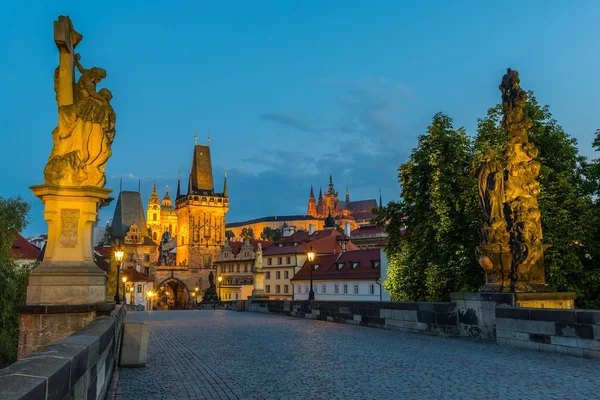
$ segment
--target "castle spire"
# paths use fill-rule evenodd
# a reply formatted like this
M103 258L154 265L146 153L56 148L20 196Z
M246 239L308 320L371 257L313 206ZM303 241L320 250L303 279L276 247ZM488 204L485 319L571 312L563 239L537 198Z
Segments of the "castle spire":
M313 187L311 183L311 186L309 198L314 198Z
M139 179L138 182L138 193L141 193L141 179Z
M382 198L381 189L380 187L379 192L380 196L378 197L380 197L379 202L379 206L380 208L383 207Z
M323 199L322 192L322 188L320 188L319 195L318 199L320 200L318 201L322 201Z
M210 136L210 132L208 132L207 137L207 143L209 147L210 145L210 139L211 141Z
M195 129L194 134L194 145L197 145L197 132Z
M227 169L225 169L224 172L224 189L223 193L224 197L228 197L227 177Z
M176 199L179 199L181 197L180 192L180 172L178 172L177 190L176 195Z
M332 178L332 174L330 174L329 181L328 189L327 193L329 194L333 194L335 193Z
M156 183L156 181L153 182L153 187L152 194L153 196L157 196Z
M350 202L350 198L348 185L346 185L346 203L349 203Z
M188 185L188 189L187 194L190 195L192 194L192 167L190 166L189 178Z

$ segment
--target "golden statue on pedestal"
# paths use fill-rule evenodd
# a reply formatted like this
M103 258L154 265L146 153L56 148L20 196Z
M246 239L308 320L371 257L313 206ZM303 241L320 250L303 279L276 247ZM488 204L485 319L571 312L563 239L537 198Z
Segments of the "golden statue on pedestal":
M501 92L504 117L501 125L507 134L507 148L505 152L506 168L502 167L491 152L484 155L485 159L477 171L480 201L484 212L485 220L481 233L481 245L477 247L477 257L480 264L486 271L486 283L480 291L521 292L551 291L551 289L545 282L543 259L541 216L537 200L541 188L537 179L540 169L540 163L534 160L539 152L533 143L528 142L527 132L533 124L523 113L528 94L520 88L520 81L517 71L508 69L499 87Z
M54 24L54 39L59 51L59 65L55 71L54 86L58 107L58 125L53 132L53 148L47 164L44 170L45 184L56 186L90 186L103 187L106 180L104 173L107 161L111 154L111 145L114 139L116 115L111 105L112 93L107 89L97 90L96 85L106 77L106 71L96 67L85 69L80 62L80 55L73 52L84 36L75 31L69 17L61 16ZM75 83L75 67L82 75Z

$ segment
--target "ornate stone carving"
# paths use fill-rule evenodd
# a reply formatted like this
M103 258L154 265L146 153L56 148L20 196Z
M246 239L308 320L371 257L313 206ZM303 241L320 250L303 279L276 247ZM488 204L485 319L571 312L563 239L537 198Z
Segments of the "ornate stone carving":
M96 84L106 77L106 71L96 67L85 69L80 62L80 55L75 53L75 49L84 37L75 31L69 17L60 16L54 24L54 39L59 51L59 64L54 75L54 86L58 107L58 125L52 133L54 145L44 172L46 184L58 186L92 186L103 187L106 179L104 174L107 160L111 155L111 147L115 134L116 115L111 105L112 93L107 89L96 90ZM75 67L82 75L75 83Z
M502 93L503 117L502 126L507 134L506 167L502 168L499 162L493 160L493 154L488 153L477 172L480 202L486 218L481 233L481 244L477 249L477 256L480 264L486 271L486 285L479 290L485 291L547 291L552 289L545 283L543 263L543 254L541 218L537 200L540 189L537 179L540 169L540 163L534 160L539 152L533 143L528 142L527 132L533 124L523 113L527 98L527 93L521 89L517 71L508 69L499 87Z
M80 211L79 209L69 209L65 208L60 210L60 235L59 242L62 247L67 248L76 248L78 244L78 230Z

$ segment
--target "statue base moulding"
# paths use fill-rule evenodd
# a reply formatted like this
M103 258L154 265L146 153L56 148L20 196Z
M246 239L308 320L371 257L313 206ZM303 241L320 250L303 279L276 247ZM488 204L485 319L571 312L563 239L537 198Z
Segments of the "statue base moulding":
M479 290L480 292L491 293L501 292L508 293L514 293L552 292L552 287L546 284L544 279L543 256L525 271L525 265L520 265L516 278L513 283L512 268L513 253L508 245L494 244L480 245L476 249L476 254L478 262L485 271L485 278L486 282Z
M48 235L43 262L31 272L27 289L27 305L77 305L106 303L106 274L94 262L92 230L96 223L99 208L108 203L108 196L112 191L108 189L93 187L60 187L47 185L31 186L35 195L41 199L44 205L44 217L48 224Z

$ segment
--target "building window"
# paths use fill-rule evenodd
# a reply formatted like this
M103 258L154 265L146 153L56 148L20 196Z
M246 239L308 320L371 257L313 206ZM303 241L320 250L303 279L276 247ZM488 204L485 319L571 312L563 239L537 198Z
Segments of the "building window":
M296 287L295 291L297 292L295 293L301 293L301 285L297 285L294 287Z
M322 284L322 293L325 294L326 292L326 284Z
M309 285L305 285L305 292L308 293L309 293Z
M266 293L270 293L270 285L265 285L265 291Z
M238 272L239 274L240 270L240 266L238 263L236 270L236 272Z
M137 292L140 293L142 292L142 285L137 285Z
M168 230L169 228L169 232L172 233L173 232L172 227L172 226L170 223Z
M359 294L359 286L358 284L354 284L353 286L354 292L354 294Z
M157 221L157 214L155 213L153 213L153 221Z
M339 284L335 284L334 287L334 292L335 294L339 294Z
M288 279L289 277L289 271L284 271L284 279Z
M348 294L348 286L349 285L345 284L343 286L343 294Z
M317 270L319 266L319 264L315 264L313 267L313 270Z
M265 274L265 279L270 279L270 271L267 271Z
M150 260L150 255L145 255L145 258L144 258L146 262L149 262Z
M182 236L181 244L184 245L185 243L184 236Z
M244 267L244 272L248 272L248 264L245 264Z
M145 267L144 269L144 273L145 275L149 275L149 267Z
M228 258L229 257L229 253L224 253L224 258Z
M288 285L284 285L284 293L287 293L285 294L289 293L289 290Z
M276 293L280 293L281 292L281 288L280 285L276 285Z
M270 265L268 266L272 265L272 259L271 258L267 258L267 265Z
M374 285L375 284L369 284L369 294L373 295L375 294Z
M277 263L278 265L282 265L282 257L278 257L277 259Z
M344 263L338 263L338 269L341 269L343 267Z
M153 240L157 240L157 233L155 232L153 232Z
M356 262L352 263L352 267L353 269L357 267L359 265L357 264L359 263Z
M280 279L280 271L276 271L276 279Z
M229 272L233 272L234 271L234 267L233 264L230 264L229 267Z
M288 264L288 266L291 262L291 257L287 256L289 257L286 257L286 264Z
M224 273L226 272L226 266L224 265L222 266L221 267L221 272Z

